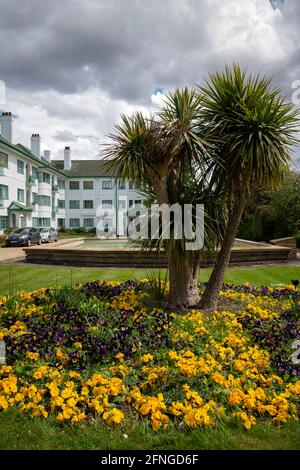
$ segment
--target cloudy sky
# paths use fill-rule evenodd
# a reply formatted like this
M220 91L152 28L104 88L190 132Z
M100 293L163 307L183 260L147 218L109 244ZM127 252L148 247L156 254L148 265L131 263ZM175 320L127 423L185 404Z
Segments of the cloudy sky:
M161 94L181 86L200 83L213 71L233 62L238 62L254 71L261 71L273 76L274 83L282 86L288 99L293 95L292 82L300 79L300 0L52 0L48 2L37 0L0 0L0 79L5 81L7 89L6 104L0 106L1 110L10 111L15 115L14 140L29 145L30 133L41 133L43 149L51 149L54 157L61 157L64 145L71 145L74 158L95 158L106 135L111 131L121 112L130 113L137 108L148 112L160 102Z

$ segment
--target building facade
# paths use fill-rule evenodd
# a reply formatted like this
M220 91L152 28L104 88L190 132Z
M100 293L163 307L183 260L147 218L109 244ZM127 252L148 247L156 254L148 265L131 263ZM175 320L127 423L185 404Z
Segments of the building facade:
M51 160L50 150L45 150L41 156L41 140L39 134L32 134L30 149L21 144L12 144L13 122L11 113L2 113L0 121L0 233L8 227L32 227L78 228L83 227L87 229L96 228L105 235L127 235L127 226L129 221L136 216L143 205L143 196L131 181L118 182L104 171L102 160L80 160L72 161L70 147L64 147L64 160Z

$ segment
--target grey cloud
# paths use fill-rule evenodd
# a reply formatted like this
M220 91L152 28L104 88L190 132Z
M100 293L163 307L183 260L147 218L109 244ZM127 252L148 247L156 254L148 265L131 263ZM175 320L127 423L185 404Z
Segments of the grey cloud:
M296 0L286 0L282 5L283 16L276 26L283 38L288 33L295 47L294 54L273 66L264 63L257 50L241 51L238 55L229 50L215 53L212 44L215 32L211 26L216 12L209 1L201 0L102 0L52 0L48 3L37 0L0 0L0 41L1 51L0 76L10 87L32 91L52 89L61 93L80 92L92 86L99 87L114 98L120 98L131 102L146 103L156 85L168 89L198 82L211 71L233 61L238 61L252 69L274 75L274 79L288 89L291 81L300 75L298 56L300 49L299 42L300 2Z
M70 131L66 130L62 131L57 131L53 136L55 140L62 142L71 142L76 141L78 137Z
M163 0L152 0L148 2L133 0L87 1L53 0L49 3L32 0L21 2L14 0L8 1L0 0L1 14L0 20L1 66L1 73L10 86L37 90L51 88L63 93L76 92L92 85L99 86L114 97L137 101L150 94L157 85L168 87L190 81L193 74L188 51L208 46L209 38L203 20L208 9L204 1L201 7L201 23L197 14L200 3L196 0Z

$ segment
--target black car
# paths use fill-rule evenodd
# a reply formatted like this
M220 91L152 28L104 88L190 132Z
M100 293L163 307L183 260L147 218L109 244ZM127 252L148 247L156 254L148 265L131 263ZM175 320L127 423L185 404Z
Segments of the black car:
M41 244L41 235L39 231L35 228L19 228L10 233L6 239L6 246L30 246L33 244Z

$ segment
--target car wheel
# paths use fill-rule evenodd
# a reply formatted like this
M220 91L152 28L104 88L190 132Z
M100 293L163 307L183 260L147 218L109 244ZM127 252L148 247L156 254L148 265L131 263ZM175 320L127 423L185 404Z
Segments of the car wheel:
M30 247L31 245L31 241L29 238L27 241L27 247Z

